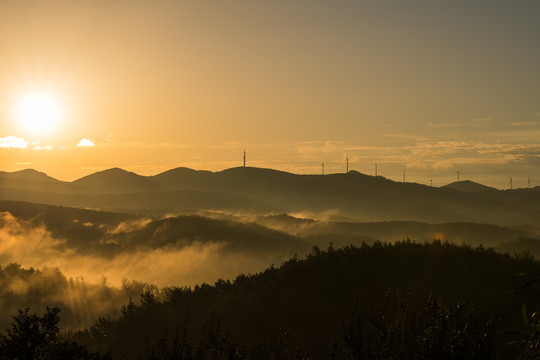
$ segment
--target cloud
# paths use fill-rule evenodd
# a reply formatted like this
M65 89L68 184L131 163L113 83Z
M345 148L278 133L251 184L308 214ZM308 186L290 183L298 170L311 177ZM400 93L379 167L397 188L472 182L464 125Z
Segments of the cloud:
M514 122L509 124L512 126L517 127L521 127L536 126L540 125L540 121L529 121L527 122Z
M492 121L493 119L488 117L486 118L478 118L472 119L472 121L477 122L485 122Z
M40 141L33 141L30 145L32 150L50 150L53 148L50 146L42 146L40 143Z
M318 154L323 153L340 152L344 150L345 148L343 143L339 141L332 141L326 140L328 141L305 141L296 143L297 152L301 154L307 154L316 153Z
M469 123L427 123L426 126L430 128L446 128L465 127L474 127L474 125Z
M90 140L85 138L84 138L80 140L80 141L77 145L77 146L82 147L92 147L96 145Z
M0 148L19 148L24 149L28 147L28 142L23 139L24 138L20 138L13 136L6 136L8 137L0 138Z

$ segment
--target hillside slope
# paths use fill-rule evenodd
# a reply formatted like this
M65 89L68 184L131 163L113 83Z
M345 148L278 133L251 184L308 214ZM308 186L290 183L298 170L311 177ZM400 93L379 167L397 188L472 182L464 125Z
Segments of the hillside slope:
M219 327L214 336L228 335L233 342L247 347L247 351L257 349L260 344L279 346L279 335L286 328L288 348L308 352L315 358L327 358L332 343L345 329L340 325L353 310L361 334L370 334L375 330L368 327L374 309L380 309L389 290L398 291L403 295L401 306L407 305L410 312L415 311L432 295L446 305L454 306L465 301L476 316L487 320L491 313L501 317L496 326L504 331L524 329L520 310L524 304L533 312L538 308L536 299L540 292L535 288L513 293L512 290L529 281L531 277L519 278L519 273L536 274L540 272L540 264L527 258L517 259L480 248L461 247L437 242L424 245L405 241L394 245L375 244L371 246L353 247L323 251L316 249L304 260L291 259L278 268L272 268L251 276L239 275L234 282L218 281L212 286L204 284L193 289L179 288L166 290L163 302L148 293L141 297L141 304L133 303L125 308L121 317L108 323L102 321L93 331L99 330L100 337L87 337L92 333L79 334L79 339L96 348L110 348L117 357L137 358L138 354L148 353L150 347L166 344L168 349L174 349L174 337L166 336L182 329L186 337L179 341L196 341L204 333L203 324ZM515 354L516 349L507 344L512 336L499 332L491 332L489 342L496 345L498 355ZM395 313L388 326L397 326L404 313ZM443 338L438 343L450 342L451 338ZM434 331L435 318L430 331ZM221 321L216 325L215 318Z
M369 176L353 171L346 174L314 175L298 175L270 169L242 167L217 172L199 171L183 168L174 169L151 177L139 175L116 168L96 173L70 183L49 184L45 182L36 187L24 182L9 182L0 188L0 199L33 201L59 205L64 204L81 207L105 208L154 209L162 208L164 212L194 208L214 209L227 209L226 204L233 204L233 210L260 213L276 212L283 213L305 213L313 217L332 216L364 221L400 220L430 222L474 222L516 226L528 224L540 229L540 188L512 190L487 190L483 185L461 182L468 190L457 190L450 187L437 188L413 183L395 182L381 177Z

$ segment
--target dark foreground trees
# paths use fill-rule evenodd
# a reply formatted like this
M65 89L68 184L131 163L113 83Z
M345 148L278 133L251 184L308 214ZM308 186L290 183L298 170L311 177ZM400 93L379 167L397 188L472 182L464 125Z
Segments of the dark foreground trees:
M89 352L110 353L114 359L331 359L336 360L371 359L536 359L540 353L540 332L538 310L540 264L529 256L514 257L496 253L489 249L460 246L437 242L428 244L403 242L395 244L377 244L322 251L316 248L304 259L293 258L277 268L273 266L258 274L238 276L234 281L219 280L213 285L203 284L194 288L171 288L156 292L146 291L139 299L124 306L118 318L103 318L85 330L71 334L69 339L85 347L79 358L90 356ZM34 317L23 311L16 317L14 325L1 340L2 349L17 343L18 333L34 334L33 327L19 324L38 324L37 333L54 334L32 342L34 349L56 349L54 344L69 345L58 337L57 329L44 320L52 316Z
M82 346L72 341L61 339L59 335L60 330L58 326L60 309L56 307L52 308L47 307L46 312L41 317L34 313L30 313L30 309L20 310L18 315L12 317L13 321L7 330L5 335L0 335L0 359L36 360L85 359L109 359L109 355L103 355L89 352Z
M118 319L103 319L85 331L74 334L73 338L95 351L111 351L114 356L129 358L182 359L226 358L239 359L294 358L377 359L388 358L421 359L439 358L454 359L484 359L489 358L514 359L526 348L529 355L534 353L534 337L524 344L529 328L523 324L522 306L527 305L529 316L537 310L540 289L530 285L525 291L511 292L540 272L540 264L529 256L514 257L496 253L490 249L461 246L438 242L422 244L407 241L394 244L377 244L322 251L316 248L304 259L293 258L281 265L253 275L240 275L233 281L218 280L214 285L203 284L194 288L168 288L158 294L144 293L140 300L126 305Z

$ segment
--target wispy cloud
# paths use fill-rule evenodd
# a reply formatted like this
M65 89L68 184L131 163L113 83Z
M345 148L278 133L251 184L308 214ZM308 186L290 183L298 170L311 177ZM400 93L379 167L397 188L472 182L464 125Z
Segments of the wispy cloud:
M426 137L413 134L406 134L392 133L388 133L386 134L382 134L381 137L391 138L396 139L408 140L419 141L424 141L428 139Z
M472 119L472 121L477 122L488 122L494 120L491 118L488 117L484 118L478 118Z
M84 138L80 140L80 142L76 145L79 147L92 147L96 145L90 140L85 138Z
M130 147L132 148L157 149L180 149L189 148L190 146L186 144L182 144L166 142L159 143L145 142L125 142L121 143L112 141L112 138L106 137L104 143L100 143L100 146L104 146L118 148L122 148L122 147L126 148Z
M523 127L536 126L540 125L540 121L529 121L527 122L514 122L509 124L512 126L519 127Z
M24 149L28 147L28 142L23 139L24 138L20 138L13 136L6 136L8 137L0 138L0 148L17 148Z
M427 123L426 126L430 128L447 128L466 127L475 127L475 125L470 123Z
M41 145L40 141L33 141L30 146L32 150L52 150L53 148L52 146L46 145L45 146Z
M224 141L226 142L212 143L206 143L204 147L208 149L219 150L239 149L241 150L246 147L246 144L242 142L234 141Z
M320 153L327 153L339 151L343 151L344 147L342 142L331 141L318 141L300 142L296 144L297 151L301 154Z

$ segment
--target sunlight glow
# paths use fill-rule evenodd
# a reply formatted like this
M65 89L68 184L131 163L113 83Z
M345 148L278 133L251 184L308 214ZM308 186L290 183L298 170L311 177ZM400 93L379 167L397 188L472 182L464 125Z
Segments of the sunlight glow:
M45 93L28 93L19 99L15 107L15 112L16 118L20 126L26 131L38 134L49 133L56 129L63 115L61 107L59 103L55 97Z

